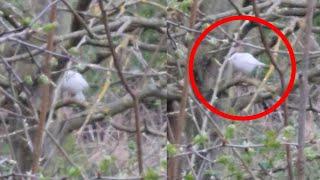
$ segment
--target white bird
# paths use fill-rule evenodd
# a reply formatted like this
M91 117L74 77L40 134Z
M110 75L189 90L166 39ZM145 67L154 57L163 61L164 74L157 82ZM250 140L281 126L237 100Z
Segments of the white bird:
M253 56L249 53L242 53L236 52L231 56L229 60L230 60L231 64L238 70L244 73L245 73L249 74L254 71L255 68L266 66L267 65L263 63L258 60Z
M64 91L70 93L73 97L75 99L82 102L83 101L85 101L85 97L83 93L83 91L89 87L88 83L87 82L81 74L75 71L69 70L67 71L66 71L63 77L61 88Z

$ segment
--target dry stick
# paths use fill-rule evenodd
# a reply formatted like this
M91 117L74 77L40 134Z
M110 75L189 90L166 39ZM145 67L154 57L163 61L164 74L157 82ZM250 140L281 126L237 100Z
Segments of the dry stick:
M228 0L228 1L233 7L236 11L237 11L238 15L243 15L241 11L237 6L232 0Z
M43 137L46 118L47 112L49 110L50 100L50 84L48 83L40 86L42 94L42 98L41 105L39 121L38 128L36 133L35 142L35 147L33 156L32 173L33 174L37 172L38 170L39 164L39 160L41 153ZM43 71L46 76L50 79L50 60L52 56L51 54L46 54L46 57L45 62L43 66ZM52 51L54 48L53 39L54 41L54 30L53 30L48 33L48 37L47 39L48 43L47 46L47 50ZM56 21L56 6L55 4L51 6L51 9L49 17L49 21L52 23Z
M67 7L75 17L81 24L83 27L87 32L90 38L91 38L95 39L96 37L96 36L90 29L90 27L88 27L85 21L73 8L66 0L61 0Z
M284 74L275 62L274 58L271 53L270 49L267 42L266 37L263 31L261 24L258 24L258 27L260 35L261 40L265 48L265 50L273 66L277 72L278 72L281 84L281 93L283 93L285 86ZM290 148L289 146L286 146L286 156L288 168L288 179L293 179L292 165L292 161L291 157ZM287 102L285 101L282 107L282 108L284 112L284 124L285 126L288 125L288 111ZM259 17L259 11L256 4L256 0L254 0L253 3L253 9L256 16Z
M89 122L91 118L91 117L95 110L98 104L104 96L109 88L111 83L110 84L111 71L107 71L105 80L100 92L99 93L97 98L95 102L91 107L89 110L88 114L84 122L77 133L80 136L83 131L85 127ZM113 63L113 61L110 61L109 63L109 67L112 67Z
M262 81L258 87L258 88L254 94L250 102L244 109L245 112L247 112L249 111L251 107L254 103L258 95L264 87L267 82L267 81L270 77L274 71L274 66L270 66L269 69L266 74ZM275 52L279 52L279 51L281 40L279 36L277 39L277 41L274 47L274 50L269 49L271 50L269 51L274 53L273 59L277 59L278 53ZM287 28L286 28L283 30L284 34L288 33L289 31L293 31L295 24L295 22L294 22ZM282 87L281 91L283 91L283 88L285 87ZM287 118L285 118L285 123L287 120ZM285 115L287 114L286 112ZM287 124L286 122L285 125Z
M130 95L134 102L134 109L135 119L136 133L137 153L137 155L139 170L140 175L144 174L143 173L143 161L142 156L141 139L141 135L140 126L139 121L140 123L139 112L139 98L136 94L136 93L131 90L124 77L121 71L121 68L120 61L116 52L113 44L111 35L110 30L108 24L108 18L106 13L104 10L104 6L102 0L99 0L99 5L101 12L102 16L102 20L107 37L107 38L111 52L113 57L114 65L117 71L118 75L122 82L122 83L126 90Z
M12 142L12 138L9 135L9 129L4 119L3 115L0 114L0 118L1 122L2 123L4 128L5 136L8 142L10 154L11 155L13 160L18 161L14 152L14 147ZM22 172L20 167L18 163L17 166L16 166L19 173L21 173Z
M265 35L263 31L262 26L261 24L258 24L258 27L260 35L261 40L265 48L265 50L267 54L268 55L272 65L269 70L270 72L273 67L278 73L280 78L282 89L281 91L283 91L285 86L285 82L283 73L277 64L276 65L275 58L272 56L270 48L266 39ZM253 2L253 9L256 16L259 17L259 11L256 5L256 4L255 0L251 2ZM249 106L251 103L246 107L246 110L249 110L247 109L251 107Z
M178 144L181 143L181 138L183 130L184 130L186 118L186 107L188 98L189 84L189 82L188 73L189 69L187 65L185 68L184 78L184 82L182 92L182 98L180 102L180 107L179 114L177 118L176 131L175 130L173 137L174 135L174 144ZM179 162L177 158L171 157L173 158L169 158L168 165L168 179L176 179L180 176L178 176L179 166ZM194 25L196 20L197 14L198 4L198 0L194 0L192 5L190 18L189 23L190 28L193 28ZM191 48L191 47L191 43L189 46L189 53ZM187 63L187 58L186 61Z
M298 143L297 164L296 164L298 180L303 180L305 175L304 170L304 165L305 161L303 153L304 148L305 144L305 121L307 117L306 111L308 99L309 90L308 77L309 61L310 55L309 51L311 47L311 39L312 23L313 19L314 11L315 0L308 0L307 12L306 17L306 24L304 40L304 45L305 45L303 50L304 54L302 59L303 59L301 70L301 72L299 75L299 82L300 86L299 87L301 95L300 98L300 106L298 120L299 127L298 132Z

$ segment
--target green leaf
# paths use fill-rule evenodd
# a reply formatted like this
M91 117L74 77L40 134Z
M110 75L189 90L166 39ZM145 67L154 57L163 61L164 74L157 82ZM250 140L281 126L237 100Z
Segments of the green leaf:
M272 168L272 161L262 161L258 163L259 165L260 166L265 170Z
M39 179L42 180L50 180L52 178L46 177L41 173Z
M217 162L223 164L223 165L227 165L227 164L231 163L232 160L230 156L226 155L221 155L221 156L217 158Z
M130 152L135 152L136 150L136 143L134 141L130 140L128 144L128 149L129 147Z
M183 12L187 13L189 10L191 6L192 0L185 0L181 2L179 6L179 7Z
M177 152L178 151L175 146L176 145L174 145L170 143L169 142L166 146L167 153L169 157L174 156Z
M279 148L281 144L280 143L276 138L277 138L276 132L274 131L267 131L266 134L266 136L264 140L263 141L263 142L266 147L266 148L270 149L274 149Z
M287 139L292 139L295 135L295 130L293 126L286 126L284 129L284 131L283 136Z
M237 127L233 124L229 124L231 125L228 125L226 129L225 134L226 139L232 139L234 136L234 132L236 128Z
M26 17L22 19L21 24L26 27L27 26L29 26L32 20L30 17Z
M99 169L100 171L106 173L104 172L108 172L110 168L113 164L115 160L113 157L108 155L109 156L105 156L105 158L101 161L99 165Z
M237 169L235 165L236 164L230 163L227 165L228 172L229 171L232 173L236 172Z
M193 143L195 144L202 145L208 141L208 135L205 133L200 133L202 134L197 134L193 139Z
M191 172L187 173L184 177L184 180L195 180L195 178Z
M166 169L167 169L167 160L165 159L166 160L161 160L160 164L161 166L161 168Z
M316 158L317 156L317 154L315 150L311 147L306 147L304 150L304 154L308 160L312 160Z
M38 78L38 82L41 84L49 84L49 79L45 74L41 74Z
M156 171L150 168L148 168L144 176L144 180L156 180L160 179L160 177Z
M44 32L46 32L47 33L52 31L56 29L58 25L58 23L56 22L52 22L54 23L49 23L42 26L43 33Z
M29 75L28 75L24 77L24 81L26 84L31 86L32 84L33 86L33 80L31 76Z
M242 157L244 161L245 161L250 164L252 161L252 152L251 154L248 150L248 152L243 153Z
M234 177L235 176L237 180L241 180L244 179L244 175L241 171L237 171L234 173Z
M72 168L68 169L68 176L73 177L77 177L81 175L81 173L80 169L75 167L70 167Z

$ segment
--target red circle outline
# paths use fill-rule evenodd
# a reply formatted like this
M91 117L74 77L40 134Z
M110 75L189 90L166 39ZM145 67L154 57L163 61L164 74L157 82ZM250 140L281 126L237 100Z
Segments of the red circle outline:
M265 20L257 17L251 16L242 15L240 16L230 16L219 20L212 24L204 30L196 40L193 45L189 57L188 68L190 84L195 95L202 104L212 112L224 118L229 119L235 121L244 121L255 120L264 116L276 110L281 104L285 102L286 99L289 95L294 86L296 71L296 62L294 52L292 47L289 41L281 31L276 27L272 24ZM285 45L289 53L291 64L291 73L289 83L286 89L283 94L277 102L273 105L264 111L253 115L243 116L235 115L226 113L218 109L213 106L203 97L198 88L195 81L193 70L194 62L196 53L198 48L203 40L210 32L216 28L221 25L236 20L246 20L251 21L262 24L262 25L266 26L275 32L281 39Z

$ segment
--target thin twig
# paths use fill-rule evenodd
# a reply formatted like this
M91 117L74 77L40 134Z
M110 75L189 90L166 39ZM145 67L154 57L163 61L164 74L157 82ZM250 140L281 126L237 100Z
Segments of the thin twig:
M93 39L97 38L96 37L96 36L90 29L87 25L83 18L75 11L77 10L74 10L72 6L65 0L61 0L67 7L72 13L75 17L81 24L88 33L89 37Z
M49 83L41 85L40 89L42 92L42 96L41 107L40 111L39 122L35 138L34 152L33 156L32 173L34 174L38 171L39 165L39 161L41 154L43 139L47 113L49 109L50 103L50 84ZM52 57L52 55L50 54L46 54L46 57L45 62L42 68L43 68L43 72L50 80L50 61ZM54 47L54 35L55 31L53 30L49 32L48 31L48 35L47 42L48 40L47 49L49 51L53 51ZM56 21L56 6L55 4L51 6L51 8L49 17L49 21L52 23ZM53 2L55 1L51 0L53 4Z
M238 15L243 15L239 8L237 6L232 0L228 0L228 1L233 7L236 11L237 11Z
M108 18L106 12L105 10L104 12L104 6L102 0L99 0L99 6L101 11L102 17L102 21L104 25L105 33L106 33L111 52L113 57L114 65L117 70L118 75L121 80L123 85L126 90L130 95L134 102L134 109L135 119L136 133L137 153L137 155L139 170L140 175L144 174L143 173L143 165L141 141L140 121L139 114L139 98L136 94L136 93L132 91L123 75L121 71L121 67L120 60L118 57L117 53L115 52L115 48L113 44L110 30L108 24Z
M273 66L271 67L270 68L267 75L265 76L267 77L273 70L274 69L278 72L281 84L281 93L283 93L285 86L284 74L283 73L276 63L275 60L274 56L272 56L272 54L264 33L261 24L259 24L258 27L260 35L261 40L265 48L265 50ZM288 171L288 178L291 179L293 178L292 163L290 148L290 146L286 145L286 155ZM287 102L284 102L282 108L284 112L284 125L287 126L288 124L288 111ZM259 17L259 11L256 4L256 0L254 0L253 3L253 9L256 16ZM262 84L259 87L259 88L252 99L252 100L247 107L248 110L250 106L256 97L257 93L258 93L260 88ZM278 41L276 46L278 51L280 43L279 38L278 37ZM265 77L263 82L265 82L266 79Z
M189 81L188 70L189 72L188 66L186 66L184 74L184 82L182 92L182 98L180 102L180 107L179 114L177 118L177 124L176 122L175 132L173 133L174 139L174 144L178 144L181 143L182 132L183 132L185 126L186 116L186 107L188 98L189 86ZM179 159L175 158L169 158L168 165L168 179L179 179ZM197 18L198 0L194 0L192 4L191 11L191 15L189 21L189 28L191 28L192 29L195 23ZM190 51L192 44L190 43L189 47L189 51ZM187 58L186 61L187 63Z
M307 109L309 93L308 74L310 53L309 53L311 46L312 26L314 11L315 0L308 0L307 12L306 17L306 23L304 39L304 45L305 45L303 49L304 54L302 59L303 59L302 67L301 70L301 74L299 74L299 87L301 96L300 97L300 105L298 121L299 126L298 131L298 143L297 164L296 163L297 168L297 172L298 180L302 180L305 178L304 167L305 160L304 157L303 152L305 144L305 123L307 116L306 107Z

